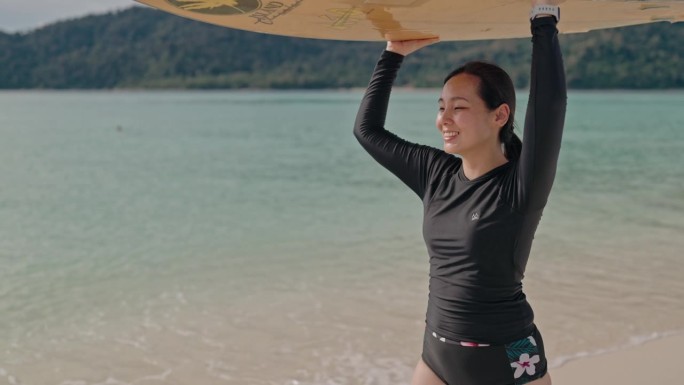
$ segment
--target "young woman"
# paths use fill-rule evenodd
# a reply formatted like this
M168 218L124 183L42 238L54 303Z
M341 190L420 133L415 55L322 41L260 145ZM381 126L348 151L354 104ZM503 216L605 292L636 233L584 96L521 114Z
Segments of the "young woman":
M551 384L541 335L533 321L533 312L522 289L522 281L533 238L552 186L559 154L567 100L564 70L557 34L558 7L535 0L530 20L533 46L530 93L524 125L524 145L513 131L516 93L510 77L496 65L480 62L470 62L452 72L445 80L439 101L436 125L444 140L444 150L408 142L383 128L392 85L404 57L437 40L390 41L380 57L360 107L354 129L355 136L374 159L398 177L420 197L424 206L423 232L430 259L429 295L422 355L414 372L412 385L472 385Z

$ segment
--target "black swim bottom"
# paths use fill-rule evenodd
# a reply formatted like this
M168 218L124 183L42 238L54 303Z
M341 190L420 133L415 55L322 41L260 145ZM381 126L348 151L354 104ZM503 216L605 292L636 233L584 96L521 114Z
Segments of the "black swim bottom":
M543 377L547 371L547 362L541 335L535 325L534 330L530 336L502 345L472 346L472 343L452 341L440 336L426 327L423 344L422 359L442 381L449 385L521 385Z

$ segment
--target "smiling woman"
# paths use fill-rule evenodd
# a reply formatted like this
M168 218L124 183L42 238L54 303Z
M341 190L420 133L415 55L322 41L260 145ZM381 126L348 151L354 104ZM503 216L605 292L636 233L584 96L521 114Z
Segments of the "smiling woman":
M438 40L389 41L376 67L358 112L353 134L373 158L395 175L417 194L424 206L423 233L430 259L430 284L422 355L414 372L412 385L432 385L453 384L472 385L551 384L543 340L534 320L534 314L522 289L522 282L533 239L554 180L564 124L567 97L563 64L557 35L558 7L534 2L530 16L533 46L530 93L524 131L525 144L513 133L515 93L511 78L497 65L481 62L471 62L453 71L446 77L440 97L436 125L443 138L443 150L409 142L384 129L385 120L392 84L405 56Z
M490 151L495 161L495 165L500 165L519 156L522 143L514 132L514 117L516 102L514 85L507 73L496 65L483 62L471 62L449 73L444 82L443 95L439 100L439 111L436 121L437 127L445 136L445 151L454 154L460 154L464 160L474 159L477 153L484 154L484 151ZM463 139L456 141L454 135L462 134ZM465 127L477 127L477 130L466 130ZM471 165L465 163L464 168L469 169ZM487 150L481 146L493 146ZM446 140L448 133L450 140ZM494 138L498 135L498 141Z

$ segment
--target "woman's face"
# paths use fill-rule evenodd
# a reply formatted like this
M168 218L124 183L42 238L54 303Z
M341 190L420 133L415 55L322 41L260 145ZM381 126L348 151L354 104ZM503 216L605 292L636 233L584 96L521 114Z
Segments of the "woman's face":
M453 154L465 155L493 145L499 145L498 133L502 125L499 121L501 117L496 115L502 107L490 111L478 93L479 78L469 74L461 73L451 78L444 86L439 101L439 110L436 120L436 126L442 134L445 152Z

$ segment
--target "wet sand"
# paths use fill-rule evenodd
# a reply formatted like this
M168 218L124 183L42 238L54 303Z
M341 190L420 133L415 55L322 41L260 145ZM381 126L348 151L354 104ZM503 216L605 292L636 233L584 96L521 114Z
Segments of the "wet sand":
M595 385L618 384L624 385L659 384L681 384L684 380L684 362L681 355L681 348L684 344L684 332L675 335L645 342L641 345L615 352L583 358L571 361L560 367L551 370L553 385Z

